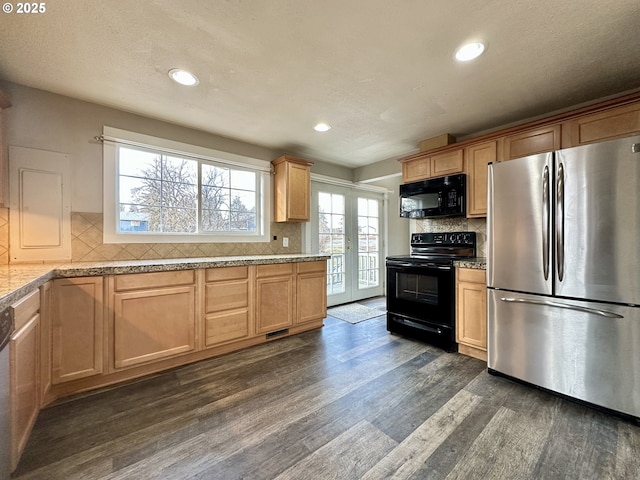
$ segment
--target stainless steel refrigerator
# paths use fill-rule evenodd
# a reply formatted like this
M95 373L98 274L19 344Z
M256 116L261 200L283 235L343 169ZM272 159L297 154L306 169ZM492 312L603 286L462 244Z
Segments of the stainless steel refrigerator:
M488 245L488 365L490 372L504 374L570 397L640 418L640 137L631 137L522 158L489 165Z

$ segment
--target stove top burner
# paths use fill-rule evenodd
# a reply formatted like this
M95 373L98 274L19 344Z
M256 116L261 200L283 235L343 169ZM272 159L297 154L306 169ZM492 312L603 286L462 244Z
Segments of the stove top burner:
M438 264L451 265L455 259L475 257L476 253L476 232L444 232L442 233L413 233L411 236L411 254L409 255L387 257L387 260L396 261L403 261L413 263L433 263Z

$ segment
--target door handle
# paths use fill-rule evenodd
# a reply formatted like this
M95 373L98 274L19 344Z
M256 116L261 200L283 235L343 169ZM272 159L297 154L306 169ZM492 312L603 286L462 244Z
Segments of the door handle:
M553 307L577 311L601 316L609 318L614 318L619 319L624 318L623 316L615 313L599 309L584 307L576 305L566 304L551 301L517 298L507 297L503 297L499 299L504 302L515 303L519 303Z
M542 187L542 201L543 205L542 212L542 232L543 266L544 279L548 281L549 275L550 242L549 236L550 228L550 200L549 177L549 169L548 165L545 165L543 174Z
M562 283L564 275L564 207L565 209L564 192L565 181L564 174L564 167L562 163L559 163L557 173L556 207L557 222L556 223L556 253L558 279Z

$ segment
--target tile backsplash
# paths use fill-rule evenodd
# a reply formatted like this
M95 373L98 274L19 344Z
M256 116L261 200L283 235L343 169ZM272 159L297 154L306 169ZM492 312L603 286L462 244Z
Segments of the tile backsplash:
M472 231L476 232L476 240L477 244L476 249L478 257L486 257L486 218L475 218L469 219L462 217L453 217L449 218L441 218L414 220L411 226L411 232L439 232L462 231Z
M9 208L0 207L0 264L5 265L9 263Z
M294 254L302 252L302 229L300 223L271 223L271 238L276 235L278 239L260 243L144 243L103 244L103 215L99 213L73 212L71 216L72 262L93 261L156 259L211 257L220 256ZM289 237L289 248L282 247L282 237ZM0 233L2 228L0 219Z

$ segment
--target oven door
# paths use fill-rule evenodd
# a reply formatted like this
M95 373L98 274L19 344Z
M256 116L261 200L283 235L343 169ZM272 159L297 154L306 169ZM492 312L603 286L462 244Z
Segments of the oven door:
M454 327L454 313L455 309L454 300L454 271L452 265L424 264L387 260L387 304L389 312L412 318L418 320L450 327Z

